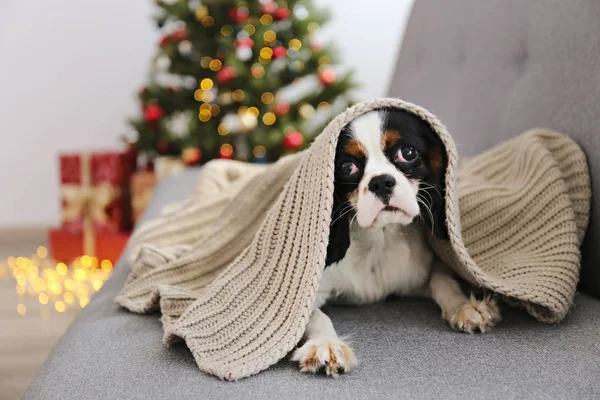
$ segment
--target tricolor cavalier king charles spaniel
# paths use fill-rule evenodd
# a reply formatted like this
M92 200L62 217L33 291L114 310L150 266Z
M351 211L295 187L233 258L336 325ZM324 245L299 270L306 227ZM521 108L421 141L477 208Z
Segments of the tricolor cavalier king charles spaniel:
M330 318L319 309L326 303L365 304L381 301L390 295L425 296L432 298L441 308L442 317L456 330L469 333L487 331L500 317L496 303L488 298L478 301L465 295L447 267L437 258L428 244L427 234L447 238L445 219L444 185L446 160L445 149L439 138L426 122L406 111L395 109L379 109L360 116L345 127L340 134L335 158L334 199L326 264L316 296L315 306L306 329L304 344L295 351L293 360L298 361L302 372L324 372L330 376L348 371L358 364L351 347L338 337Z

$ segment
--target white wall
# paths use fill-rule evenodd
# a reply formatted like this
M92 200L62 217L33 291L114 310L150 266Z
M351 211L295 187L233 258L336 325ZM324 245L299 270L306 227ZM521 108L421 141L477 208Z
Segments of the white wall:
M0 9L0 227L57 224L59 220L58 151L102 148L107 149L120 148L119 137L128 130L124 119L136 113L135 91L143 84L158 36L151 17L151 0L1 0ZM337 43L345 64L357 70L357 78L363 85L356 98L369 99L385 95L392 71L393 64L412 0L316 0L316 4L330 7L334 19L322 32L323 41L332 40Z

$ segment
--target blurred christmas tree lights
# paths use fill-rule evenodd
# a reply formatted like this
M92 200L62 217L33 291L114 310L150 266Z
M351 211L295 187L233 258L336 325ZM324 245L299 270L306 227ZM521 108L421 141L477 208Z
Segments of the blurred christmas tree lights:
M163 155L178 156L189 166L216 158L231 158L259 162L274 161L282 155L304 149L331 117L351 104L348 93L355 85L350 74L335 66L336 61L331 48L320 44L314 38L314 34L328 19L326 14L314 8L310 0L271 1L199 0L155 0L159 11L156 20L162 34L154 61L149 84L138 93L143 116L130 121L137 134L136 149L152 158Z
M101 260L85 255L76 259L67 266L65 263L57 263L48 258L48 251L44 246L40 246L32 257L9 257L5 264L0 262L0 279L15 281L16 294L24 298L17 306L17 314L26 315L28 311L25 299L34 299L44 307L41 311L42 315L47 317L51 309L58 313L62 313L72 309L84 308L89 302L92 295L101 289L106 280L110 277L114 265L108 260Z

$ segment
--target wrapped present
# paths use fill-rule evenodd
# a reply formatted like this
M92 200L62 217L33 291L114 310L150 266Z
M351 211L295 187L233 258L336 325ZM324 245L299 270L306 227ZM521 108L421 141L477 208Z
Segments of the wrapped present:
M118 260L128 241L130 234L121 232L111 233L96 233L93 237L93 248L90 254L90 248L86 249L84 233L73 233L61 228L49 229L49 236L48 240L52 256L56 261L68 263L74 259L83 255L87 255L95 257L100 260L109 260L114 263Z
M131 178L131 200L132 216L135 224L148 205L157 182L157 178L155 173L150 171L140 171L133 174Z
M64 154L60 155L60 169L62 204L62 228L69 232L74 233L91 232L113 233L131 230L131 214L128 185L130 177L136 167L136 156L128 152L106 152L98 153Z

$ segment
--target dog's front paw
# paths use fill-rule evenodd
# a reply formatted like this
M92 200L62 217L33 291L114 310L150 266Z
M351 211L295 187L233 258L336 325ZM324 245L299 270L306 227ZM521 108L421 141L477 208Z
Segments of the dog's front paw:
M327 375L336 376L340 373L347 372L357 365L357 360L352 349L344 342L336 338L323 337L309 340L301 347L296 350L292 358L293 361L299 361L301 372L308 372L315 373L324 370Z
M470 300L459 307L453 310L443 317L447 320L452 328L459 331L470 333L478 332L483 333L493 327L495 323L500 320L500 313L495 301L492 299L486 298L480 301L471 296Z

